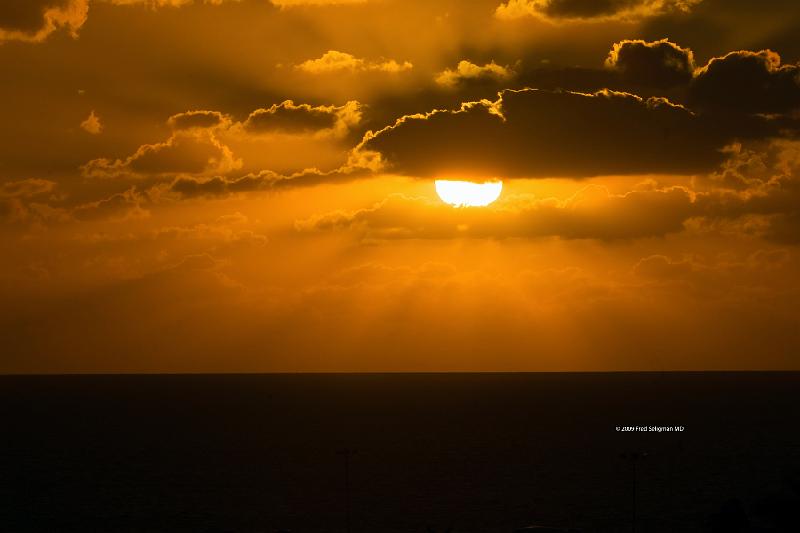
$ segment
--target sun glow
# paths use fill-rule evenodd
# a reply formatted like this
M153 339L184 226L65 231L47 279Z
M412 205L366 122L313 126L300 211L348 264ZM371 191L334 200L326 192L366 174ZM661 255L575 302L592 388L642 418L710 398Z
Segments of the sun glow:
M436 191L441 200L451 205L458 207L470 207L487 206L499 198L502 190L502 181L493 181L481 183L476 183L465 181L436 180L435 185Z

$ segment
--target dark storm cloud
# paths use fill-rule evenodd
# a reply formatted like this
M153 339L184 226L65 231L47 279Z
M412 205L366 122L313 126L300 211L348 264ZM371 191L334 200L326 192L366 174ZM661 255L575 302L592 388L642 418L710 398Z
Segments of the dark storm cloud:
M689 83L692 78L695 67L693 52L688 49L664 39L656 42L646 42L642 40L625 40L614 44L605 63L607 68L619 71L626 81L639 85L668 88Z
M78 31L85 21L88 13L88 0L3 0L0 4L0 44L5 40L16 40L32 42L41 42L53 32L59 28L64 28L76 36Z
M719 150L736 133L723 131L684 108L660 98L644 99L628 93L601 91L593 94L526 89L502 91L498 100L466 103L457 111L436 111L423 115L407 116L377 133L368 133L355 153L379 152L386 169L414 176L444 176L449 175L519 177L563 176L582 177L613 174L666 173L688 174L710 170L723 159Z
M730 111L740 113L785 113L800 107L800 68L796 65L782 65L779 54L769 50L755 51L736 51L710 60L708 64L697 71L690 87L689 104L698 108L719 111Z

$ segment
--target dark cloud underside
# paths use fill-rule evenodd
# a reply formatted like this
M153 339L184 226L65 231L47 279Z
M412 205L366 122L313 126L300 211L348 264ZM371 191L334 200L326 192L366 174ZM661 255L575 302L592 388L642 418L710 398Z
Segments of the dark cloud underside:
M736 133L721 130L688 110L659 99L642 99L630 94L610 92L587 94L562 91L521 90L503 92L496 103L483 102L471 104L458 111L437 111L425 117L408 117L363 142L363 149L380 152L391 169L398 172L421 176L456 175L518 177L561 176L585 177L609 174L664 173L688 174L709 170L723 159L720 150Z

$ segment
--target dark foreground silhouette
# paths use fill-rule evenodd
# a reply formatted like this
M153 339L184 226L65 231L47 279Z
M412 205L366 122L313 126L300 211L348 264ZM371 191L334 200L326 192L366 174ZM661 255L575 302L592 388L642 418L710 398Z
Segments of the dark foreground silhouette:
M0 377L0 532L204 532L495 533L566 531L599 532L799 532L800 429L795 425L800 373L691 374L273 375ZM617 431L616 427L683 426L681 432Z

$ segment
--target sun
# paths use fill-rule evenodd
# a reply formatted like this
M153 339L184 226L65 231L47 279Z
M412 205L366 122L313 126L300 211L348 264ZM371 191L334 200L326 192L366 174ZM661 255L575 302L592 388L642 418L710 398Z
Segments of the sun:
M473 207L486 206L498 199L501 193L503 185L501 181L490 181L482 183L477 183L466 181L436 180L435 185L436 191L441 200L456 207Z

